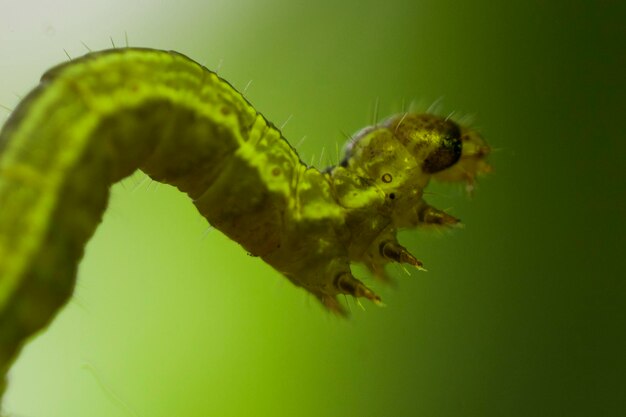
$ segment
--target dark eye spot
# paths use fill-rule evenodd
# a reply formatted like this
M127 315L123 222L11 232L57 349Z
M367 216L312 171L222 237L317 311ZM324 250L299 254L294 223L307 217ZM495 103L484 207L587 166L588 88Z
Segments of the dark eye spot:
M393 198L394 200L396 196L395 193L390 193L389 196L389 198L393 200Z
M273 176L277 176L280 175L281 171L280 168L276 167L275 166L272 170L272 174Z
M385 183L390 183L392 180L392 178L391 174L387 173L385 173L384 175L383 173L381 180Z
M432 152L424 161L422 167L424 172L429 173L434 173L450 167L459 160L462 152L462 143L460 137L460 128L454 123L450 121L446 121L443 125L439 127L441 138L440 147Z
M445 132L445 136L449 138L455 139L459 139L461 136L461 130L459 126L459 125L449 120L448 120L443 127L443 129Z

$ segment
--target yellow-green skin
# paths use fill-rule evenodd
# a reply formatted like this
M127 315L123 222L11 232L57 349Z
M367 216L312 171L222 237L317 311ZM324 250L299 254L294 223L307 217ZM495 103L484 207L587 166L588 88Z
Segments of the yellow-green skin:
M323 172L304 164L276 127L255 110L238 91L215 74L180 53L132 48L95 52L52 69L43 76L40 84L19 104L0 133L0 375L4 375L27 337L48 324L73 291L77 267L86 243L101 220L111 185L139 168L155 180L171 184L190 196L198 210L211 224L322 301L330 310L343 311L335 296L343 293L380 302L379 297L350 274L350 262L364 262L377 276L384 278L384 265L391 261L422 265L395 241L396 229L424 224L454 224L457 220L423 202L422 193L431 176L467 159L461 144L463 135L475 143L478 135L436 115L402 114L359 133L348 148L346 158L340 165ZM471 168L472 178L481 169ZM453 172L451 180L461 180Z

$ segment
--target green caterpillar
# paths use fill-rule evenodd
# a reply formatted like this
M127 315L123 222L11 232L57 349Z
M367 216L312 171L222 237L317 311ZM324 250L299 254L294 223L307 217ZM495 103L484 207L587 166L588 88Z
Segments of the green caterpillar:
M421 267L421 263L395 240L398 228L457 224L455 218L427 204L422 197L430 178L473 183L475 176L490 169L485 160L490 149L475 131L435 115L404 113L355 134L341 163L322 172L303 163L278 129L253 108L228 82L180 53L138 48L126 48L95 52L53 68L44 74L39 85L21 101L0 132L0 374L4 375L27 337L48 324L73 291L77 267L86 243L101 220L111 185L139 168L155 180L172 185L189 195L198 210L211 224L276 269L296 285L305 288L333 312L345 312L335 296L343 293L380 303L380 298L350 273L351 262L362 262L379 278L386 279L384 265L395 261Z

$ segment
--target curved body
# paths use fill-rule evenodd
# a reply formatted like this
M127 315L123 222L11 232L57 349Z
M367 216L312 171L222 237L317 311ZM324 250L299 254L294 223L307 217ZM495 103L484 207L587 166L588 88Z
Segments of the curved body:
M379 277L384 278L384 265L390 261L422 265L395 241L396 229L424 224L453 225L457 220L423 202L422 191L432 176L477 157L466 153L461 142L478 143L478 135L436 115L402 114L357 134L342 164L322 172L303 163L276 127L255 110L228 82L180 53L134 48L95 52L49 70L38 85L17 107L0 133L0 372L4 373L26 338L47 324L72 293L79 260L106 207L110 185L140 168L153 179L172 185L189 195L201 214L218 229L242 245L250 253L263 259L297 285L305 288L335 312L343 311L335 296L344 293L378 302L380 298L350 274L350 262L363 262ZM449 170L449 180L468 180L487 165L474 164L462 179Z

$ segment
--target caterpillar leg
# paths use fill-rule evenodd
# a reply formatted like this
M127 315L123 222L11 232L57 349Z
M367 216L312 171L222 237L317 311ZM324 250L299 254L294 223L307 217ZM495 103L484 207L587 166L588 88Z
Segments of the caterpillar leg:
M374 276L385 283L394 283L385 270L385 266L391 262L410 265L421 271L426 271L422 262L407 249L398 242L395 235L395 229L388 229L382 233L370 246L362 260ZM405 224L410 226L449 227L460 224L460 220L430 205L425 202L421 201L416 210L409 214Z
M341 294L350 295L356 298L365 298L377 305L383 305L380 297L372 290L351 274L348 270L337 275L333 281L333 292L336 294L331 294L321 291L311 291L328 310L340 316L347 316L347 312L345 308L337 299L337 294Z
M341 293L351 295L357 298L366 298L376 304L380 305L382 302L380 297L376 293L366 286L359 280L354 277L349 271L344 273L340 274L335 278L334 283L335 288Z
M417 220L418 224L426 225L443 226L452 226L460 224L460 220L426 203L425 203L423 207L418 211L417 216Z
M398 243L394 235L386 234L375 241L370 247L367 254L367 259L363 261L367 267L376 278L388 284L394 284L394 280L389 276L385 270L386 265L393 262L410 265L421 271L427 271L423 266L423 262L419 260L404 247Z
M404 247L394 240L387 240L379 244L379 251L381 256L387 260L396 262L401 263L405 263L413 266L420 270L424 270L422 261L420 261L413 255Z

